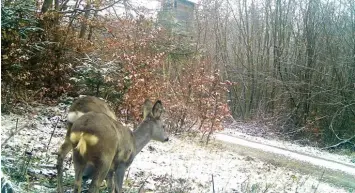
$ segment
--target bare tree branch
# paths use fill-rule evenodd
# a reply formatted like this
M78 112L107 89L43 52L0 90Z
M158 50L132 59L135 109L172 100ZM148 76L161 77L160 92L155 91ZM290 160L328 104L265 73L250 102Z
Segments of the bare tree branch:
M121 2L121 0L117 1L116 1L109 5L105 7L98 9L92 8L84 9L74 8L73 10L65 11L60 11L59 13L65 14L67 13L80 12L95 11L102 11L112 7L116 4ZM123 9L123 6L122 7Z

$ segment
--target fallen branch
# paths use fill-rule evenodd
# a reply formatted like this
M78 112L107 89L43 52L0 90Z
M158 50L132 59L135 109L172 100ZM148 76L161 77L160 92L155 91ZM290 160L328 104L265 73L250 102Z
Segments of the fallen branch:
M350 141L354 139L355 139L355 135L349 138L350 139L345 139L334 145L333 145L326 147L322 148L322 150L327 149L335 148L343 144L348 143L349 143L355 146L355 144Z

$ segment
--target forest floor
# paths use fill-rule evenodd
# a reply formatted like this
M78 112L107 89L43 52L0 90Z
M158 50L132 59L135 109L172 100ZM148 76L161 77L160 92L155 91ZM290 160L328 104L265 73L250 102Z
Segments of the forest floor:
M214 192L246 192L318 192L322 193L333 192L355 192L354 181L355 177L354 170L354 155L342 155L334 154L312 147L302 146L279 140L273 140L258 136L245 135L244 129L255 130L256 125L234 122L223 131L214 135L210 143L206 146L198 137L194 138L185 136L171 136L170 142L164 143L152 141L136 157L126 174L128 178L125 182L126 192L137 192L141 185L148 192ZM1 115L1 144L5 141L15 128L20 131L3 145L1 151L1 162L2 180L9 179L17 192L55 192L56 172L55 168L56 158L55 154L63 139L66 131L65 126L65 111L68 106L64 104L52 107L39 104L17 106L13 113ZM68 154L65 165L65 188L70 192L72 188L74 171L70 156ZM297 153L298 157L306 156L328 161L328 164L323 165L292 157L291 153ZM348 168L345 172L334 164L339 164ZM281 153L272 148L287 151ZM332 167L327 167L331 161Z

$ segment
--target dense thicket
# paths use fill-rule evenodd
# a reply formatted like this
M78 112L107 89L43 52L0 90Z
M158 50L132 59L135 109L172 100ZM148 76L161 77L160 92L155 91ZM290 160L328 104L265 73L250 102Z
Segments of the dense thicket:
M315 142L330 144L342 141L354 148L355 122L355 7L354 1L331 1L309 0L294 1L280 0L267 0L260 2L244 0L231 1L227 0L219 0L217 1L205 1L199 16L199 40L209 45L208 51L215 56L214 60L223 68L225 78L239 83L230 87L229 98L229 104L234 117L244 119L257 119L272 122L276 129L280 130L284 133L299 139L311 138ZM348 143L350 138L353 143Z
M128 11L131 7L127 4L117 1L76 1L75 5L67 5L68 1L47 0L40 4L35 1L28 0L24 1L7 1L2 7L2 75L3 79L2 86L2 99L3 110L11 110L12 104L21 101L39 100L47 102L52 101L63 95L76 96L80 94L94 95L105 98L112 103L118 115L136 123L141 117L141 106L145 98L161 99L166 107L167 123L170 127L171 131L178 132L188 129L196 128L209 136L214 130L222 128L222 121L224 116L228 115L228 108L225 97L226 86L221 77L220 71L209 56L194 48L195 42L189 38L181 37L171 31L143 16L132 18L127 14L123 16L116 14L112 15L107 12L110 7L124 5ZM133 9L140 14L139 10Z

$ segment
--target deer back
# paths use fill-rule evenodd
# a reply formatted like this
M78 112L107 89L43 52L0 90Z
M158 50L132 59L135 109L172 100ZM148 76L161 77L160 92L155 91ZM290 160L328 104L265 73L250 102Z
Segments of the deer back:
M91 112L103 113L115 120L117 120L117 118L115 114L111 109L107 103L103 100L96 97L90 96L86 96L76 100L71 106L69 110L68 117L68 121L69 123L73 123L79 118L86 113Z
M81 155L90 162L94 161L95 157L104 157L108 159L118 159L122 161L127 161L131 155L131 154L135 152L135 141L132 134L131 130L112 118L105 114L104 113L88 112L75 121L73 124L70 136L70 140L72 143L74 148L78 149ZM80 138L85 142L85 145L80 144Z

